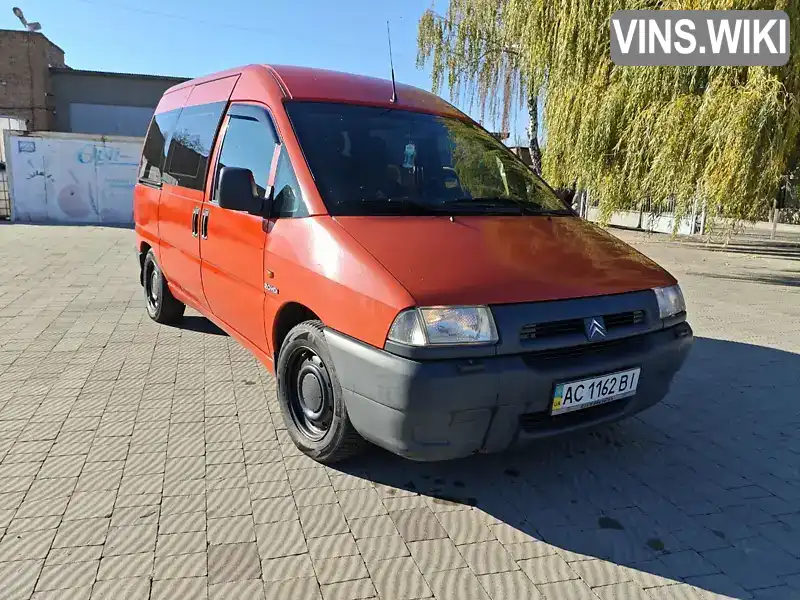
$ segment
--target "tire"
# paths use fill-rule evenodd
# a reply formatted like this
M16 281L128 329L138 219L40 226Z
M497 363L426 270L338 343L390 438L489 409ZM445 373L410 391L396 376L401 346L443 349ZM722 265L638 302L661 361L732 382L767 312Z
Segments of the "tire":
M143 285L147 312L151 319L162 324L173 324L182 318L186 307L183 303L174 298L170 291L162 272L151 248L145 258L143 268Z
M278 398L289 435L297 447L305 454L321 463L329 464L341 461L360 453L367 444L354 428L348 416L341 389L320 321L307 321L296 326L289 332L281 347L276 366L278 389Z

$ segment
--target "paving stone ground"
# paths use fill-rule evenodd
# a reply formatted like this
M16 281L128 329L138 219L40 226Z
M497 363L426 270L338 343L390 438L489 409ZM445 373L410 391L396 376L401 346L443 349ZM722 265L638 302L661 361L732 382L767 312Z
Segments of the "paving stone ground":
M190 314L180 328L156 326L145 314L129 229L0 226L0 599L319 599L557 599L800 598L800 260L796 257L711 252L628 234L623 236L670 269L682 281L698 341L666 401L637 418L598 431L539 444L518 453L477 457L445 464L414 464L377 450L341 468L325 468L299 454L288 439L276 404L274 380L246 351L199 316Z

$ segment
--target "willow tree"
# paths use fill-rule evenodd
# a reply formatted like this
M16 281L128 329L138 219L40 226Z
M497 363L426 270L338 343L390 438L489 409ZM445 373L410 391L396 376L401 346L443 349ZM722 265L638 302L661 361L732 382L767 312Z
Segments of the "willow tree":
M635 208L648 199L656 210L672 204L677 217L688 216L702 203L712 217L722 217L727 224L756 219L764 214L788 174L798 168L800 133L800 58L800 3L795 0L544 0L451 0L443 15L429 10L419 19L418 66L431 65L434 91L446 87L455 101L477 102L481 116L498 119L507 127L511 113L531 96L543 97L543 122L546 133L543 155L543 175L553 186L589 188L606 218L615 210ZM614 10L633 9L781 9L790 16L790 61L783 67L618 67L611 62L609 20Z

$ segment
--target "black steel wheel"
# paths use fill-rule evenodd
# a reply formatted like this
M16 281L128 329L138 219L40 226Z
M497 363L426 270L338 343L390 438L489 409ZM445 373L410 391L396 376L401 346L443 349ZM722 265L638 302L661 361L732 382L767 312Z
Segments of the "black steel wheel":
M154 262L149 262L146 266L144 277L145 293L148 311L151 315L158 311L159 291L159 277L158 270Z
M318 321L308 321L295 326L286 337L280 349L276 367L278 383L278 396L289 435L299 449L319 462L330 463L340 461L360 452L366 444L354 428L348 416L340 385L325 338L322 324Z
M316 441L322 440L332 424L334 403L333 390L329 374L319 355L310 347L301 345L292 349L292 355L287 358L288 379L287 400L290 413L297 427L309 440Z
M185 310L185 305L176 299L171 293L161 270L158 265L153 251L149 249L143 264L142 281L148 315L156 322L164 324L174 323L182 318Z

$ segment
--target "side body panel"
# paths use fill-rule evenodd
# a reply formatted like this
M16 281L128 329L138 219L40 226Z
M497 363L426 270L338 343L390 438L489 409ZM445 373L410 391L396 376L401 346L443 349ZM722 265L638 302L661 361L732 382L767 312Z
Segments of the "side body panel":
M274 324L277 317L286 306L297 303L305 306L319 316L327 326L373 346L382 347L389 327L399 311L413 303L412 299L397 281L367 252L357 243L329 216L277 220L265 221L268 232L265 238L264 269L274 273L274 278L267 279L276 291L266 293L264 305L263 322L270 350L266 351L250 339L259 325L253 324L249 338L217 316L207 305L201 306L179 289L174 290L176 297L202 313L251 351L274 374ZM236 298L232 297L231 306L235 306Z
M145 245L153 249L158 260L160 260L160 241L158 215L161 190L160 188L139 183L134 187L133 206L137 250L141 251Z
M376 347L383 347L389 327L399 311L413 304L413 300L399 283L359 244L329 216L320 216L296 219L278 219L271 221L266 239L265 268L274 273L274 278L268 280L277 291L271 293L275 301L267 302L265 320L269 339L274 340L274 321L281 309L289 303L299 303L309 308L329 327Z
M211 311L224 327L265 353L269 353L264 324L264 266L263 262L265 238L264 219L258 216L222 208L214 201L214 192L217 184L216 173L231 116L226 115L216 143L206 184L206 203L203 210L205 229L201 241L202 271L203 288ZM272 155L264 157L265 168L269 169Z
M191 298L193 305L205 307L207 303L203 290L201 275L200 238L197 231L199 223L198 213L203 209L204 190L200 190L164 183L162 189L159 218L162 247L160 262L171 288L180 288L187 297ZM192 88L182 108L214 102L227 101L238 77L234 76L203 83Z
M264 321L264 266L263 262L265 235L261 217L245 213L226 210L213 203L207 203L203 209L206 221L207 238L201 240L202 269L203 289L210 309L225 325L264 351L268 352Z
M220 328L224 330L251 352L260 361L272 372L274 373L273 357L251 343L245 338L229 328L226 324L216 317L208 308L199 306L193 303L192 299L182 293L178 288L172 291L176 299L191 307L199 312Z
M197 218L203 202L203 192L172 185L163 184L159 212L159 224L161 239L160 265L167 278L171 289L180 288L192 301L192 305L207 306L203 293L200 272L200 253L199 236L193 232L193 222L197 224Z
M212 156L210 171L206 184L206 203L203 210L206 234L201 240L202 272L203 289L211 311L229 329L266 354L271 353L271 345L266 333L265 320L265 304L270 301L265 294L264 252L267 223L262 217L222 208L216 203L215 195L217 170L233 114L255 120L252 135L259 135L263 132L274 132L274 125L267 123L269 116L267 107L262 103L237 101L237 90L248 84L240 80L232 93L232 102L224 119ZM260 164L259 174L268 173L265 184L273 184L276 150L272 133L260 140L270 149L261 156L249 155L250 165Z

